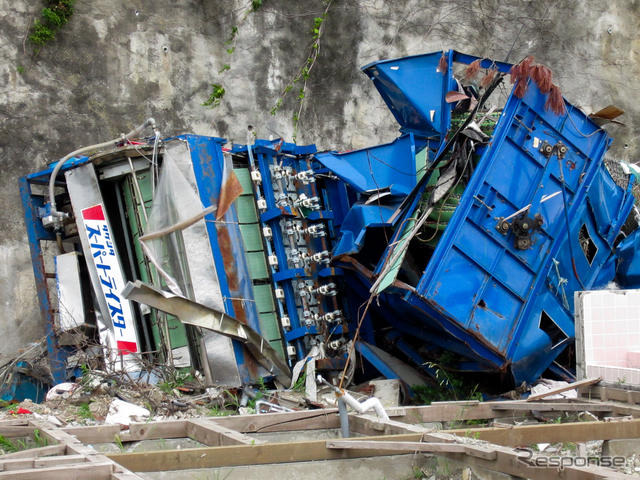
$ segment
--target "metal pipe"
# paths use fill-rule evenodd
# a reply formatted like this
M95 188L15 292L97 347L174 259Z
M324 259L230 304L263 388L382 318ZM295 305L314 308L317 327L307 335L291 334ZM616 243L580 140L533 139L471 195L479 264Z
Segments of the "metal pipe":
M64 217L63 213L57 211L55 199L55 181L58 174L67 160L78 155L92 151L99 150L111 146L116 146L118 142L125 140L132 136L136 135L149 126L156 130L155 120L151 117L143 123L126 134L121 135L121 137L101 143L80 148L68 154L57 162L51 174L49 181L48 196L49 194L49 202L51 206L51 214L54 220Z
M342 399L349 406L359 413L364 413L372 408L378 417L379 418L384 421L390 420L383 406L378 398L374 397L369 398L363 402L359 402L346 391L331 384L320 375L318 375L317 378L318 382L322 383L331 387L335 391L338 398L338 403Z
M338 407L340 422L341 434L343 438L349 438L350 436L349 421L346 404L344 399L341 395L338 398Z

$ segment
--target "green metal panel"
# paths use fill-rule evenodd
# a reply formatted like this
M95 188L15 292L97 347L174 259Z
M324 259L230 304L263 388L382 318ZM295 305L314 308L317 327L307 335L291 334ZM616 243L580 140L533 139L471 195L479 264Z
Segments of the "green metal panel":
M241 195L235 202L236 207L238 216L238 220L241 224L252 223L257 223L258 219L255 202L253 196L249 195Z
M259 224L255 223L255 224L240 225L240 228L244 243L246 251L263 251L263 245L261 233Z
M285 358L283 344L281 337L280 329L276 313L272 312L270 313L260 313L259 318L262 336L268 340L271 346Z
M249 272L253 282L253 294L259 314L259 321L262 336L266 338L274 349L285 359L285 355L280 324L275 309L272 284L262 283L270 278L267 265L267 261L254 198L253 185L248 168L235 168L234 171L242 186L243 190L242 194L235 203L248 264Z
M246 254L249 272L250 275L253 280L260 279L268 279L269 276L265 259L264 252L260 251L258 252L247 252Z
M273 297L272 286L269 284L262 285L254 285L254 296L259 313L271 312L275 311L275 306Z
M135 258L141 280L147 283L154 284L153 278L160 278L153 267L146 259L140 245L139 238L143 233L146 226L145 216L142 210L140 199L137 198L136 191L131 175L127 175L121 184L126 212L135 252ZM172 349L183 347L188 344L185 326L175 317L167 315L167 323L169 335L169 339ZM152 203L152 195L151 174L150 169L136 172L136 177L146 212L149 214ZM157 350L162 343L160 332L158 326L157 312L153 310L152 315L152 332L153 338Z
M233 170L243 188L242 195L253 195L253 185L251 179L249 170L245 168L237 168Z

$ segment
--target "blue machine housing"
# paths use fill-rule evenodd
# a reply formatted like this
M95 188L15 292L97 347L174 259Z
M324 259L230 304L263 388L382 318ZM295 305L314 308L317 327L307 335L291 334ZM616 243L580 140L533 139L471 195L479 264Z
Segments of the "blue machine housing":
M548 97L531 81L523 98L510 94L489 140L473 143L474 166L449 221L413 276L397 276L408 263L406 258L393 274L386 268L412 222L418 218L439 174L436 168L457 139L451 126L457 103L447 101L447 92L461 91L454 67L479 61L481 68L507 74L511 65L449 51L371 63L363 68L382 96L400 126L400 136L392 142L345 153L316 151L314 147L258 139L254 145L234 145L228 152L246 171L262 241L267 276L257 279L273 292L273 313L257 310L236 206L229 209L221 223L209 214L206 226L226 311L259 332L266 312L279 324L286 359L291 367L321 344L328 357L320 359L336 371L344 365L348 342L360 327L357 349L383 375L393 378L400 376L379 353L381 347L389 345L428 374L434 374L428 363L448 351L456 355L455 368L465 372L499 374L504 383L534 382L549 367L560 376L571 377L570 367L553 363L572 344L575 336L573 297L576 291L600 287L613 279L617 269L622 285L638 285L640 266L634 255L639 235L630 235L618 248L619 234L633 206L632 179L624 189L614 182L602 159L612 139L580 110L566 102L566 113L558 115L544 108ZM48 213L42 196L32 193L31 186L47 183L52 168L20 179L20 185L41 309L48 328L48 344L54 382L64 381L66 351L57 342L47 289L41 242L56 239L40 222ZM225 170L222 139L185 134L177 138L187 143L200 198L205 207L218 204ZM243 384L254 382L261 372L237 341L233 350ZM88 163L85 157L68 161L62 171ZM537 225L524 238L519 229L529 221ZM372 288L381 277L389 280L381 290ZM361 306L376 295L363 319Z
M561 116L545 110L546 96L531 80L524 98L509 97L495 131L479 160L457 208L417 283L410 285L397 281L380 295L372 305L372 318L364 323L365 337L372 339L385 323L394 329L392 342L398 347L397 337L411 340L401 351L421 365L433 354L447 349L464 359L457 367L476 372L500 372L517 384L536 380L574 340L573 293L603 284L601 271L611 256L619 233L633 206L630 181L626 191L615 184L602 160L612 139L579 110L567 103L567 112ZM390 107L403 130L444 137L449 108L438 108L444 75L436 68L439 53L376 63L364 68ZM372 275L352 268L350 274L362 284L359 293L364 301L373 282L388 260L409 218L414 218L427 182L420 182L395 221L395 233ZM540 215L542 222L529 247L517 249L514 231L499 232L499 223L530 204L528 216ZM453 58L468 63L476 58L448 51L449 72ZM560 156L542 152L545 145L567 147ZM339 239L337 254L348 253ZM425 113L430 109L436 112L431 122ZM388 80L388 73L396 73L397 79ZM341 233L351 239L351 228ZM348 270L344 257L337 261ZM420 82L411 76L419 71ZM351 210L364 208L358 203ZM608 269L609 282L614 272ZM501 72L509 68L502 63Z

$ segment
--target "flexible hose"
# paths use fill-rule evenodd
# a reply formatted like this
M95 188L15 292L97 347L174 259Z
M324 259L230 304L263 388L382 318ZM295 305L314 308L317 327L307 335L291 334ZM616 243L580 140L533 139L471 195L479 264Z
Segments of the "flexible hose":
M139 133L150 125L155 131L156 127L155 121L151 116L143 123L126 134L125 134L118 138L101 143L80 148L68 154L57 162L50 176L48 192L49 196L49 200L51 207L51 215L55 217L59 217L62 215L57 211L55 199L55 181L58 174L67 160L78 155L92 151L99 150L110 146L114 146L119 142L125 140Z

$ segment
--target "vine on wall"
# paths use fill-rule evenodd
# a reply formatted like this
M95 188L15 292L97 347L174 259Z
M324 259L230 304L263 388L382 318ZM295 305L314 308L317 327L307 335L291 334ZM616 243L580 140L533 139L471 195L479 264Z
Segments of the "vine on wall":
M295 76L288 82L271 110L271 114L275 115L281 107L284 99L295 86L299 85L297 97L297 108L292 117L293 127L293 141L296 142L298 131L299 120L305 100L308 80L319 55L320 51L321 40L324 33L327 16L333 0L323 0L325 8L321 17L315 17L312 30L312 41L309 50L309 54Z
M292 117L293 127L293 141L295 142L297 138L299 121L306 97L308 81L319 56L322 38L324 33L328 13L334 0L321 0L324 8L322 15L314 18L311 30L311 42L308 48L308 54L306 59L293 77L284 87L270 113L274 115L281 109L284 100L293 89L297 86L297 104ZM224 43L227 55L232 56L235 51L237 39L241 26L250 14L260 9L263 5L263 0L252 0L250 5L244 11L238 24L233 26L227 39ZM215 108L220 105L226 91L222 83L212 83L209 98L201 105ZM225 62L218 72L220 76L231 69L230 63Z
M239 28L246 20L249 14L255 12L261 8L263 4L263 0L251 0L251 3L247 9L242 13L241 18L237 25L232 26L231 32L224 44L226 48L226 53L230 56L234 54L236 45L237 36L239 32ZM219 107L226 91L222 84L218 83L212 83L209 98L201 105L213 108ZM218 72L219 75L223 75L227 71L231 69L230 63L224 63L220 70Z

